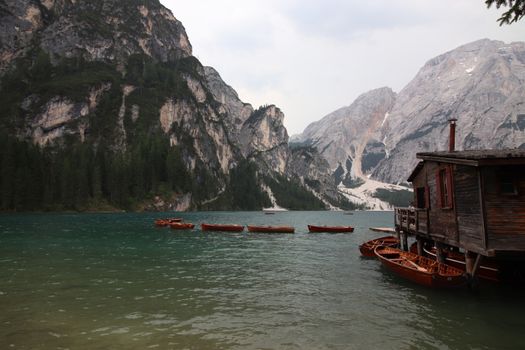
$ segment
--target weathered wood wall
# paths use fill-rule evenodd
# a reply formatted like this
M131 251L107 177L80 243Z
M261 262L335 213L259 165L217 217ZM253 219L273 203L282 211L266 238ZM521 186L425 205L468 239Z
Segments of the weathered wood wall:
M456 222L455 207L451 208L441 208L437 191L436 172L447 165L427 161L421 170L413 180L413 184L414 188L427 186L430 199L429 201L430 207L428 213L428 230L430 237L434 240L456 245L458 244L457 229Z
M500 166L482 168L486 217L487 234L488 242L487 240L488 249L500 250L525 251L525 166ZM507 194L501 193L501 176L509 177L514 179L517 191L515 194Z
M483 222L483 214L480 196L480 187L478 176L478 168L470 166L454 165L454 183L455 203L457 218L457 222L459 241L462 246L479 252L485 250L485 234Z

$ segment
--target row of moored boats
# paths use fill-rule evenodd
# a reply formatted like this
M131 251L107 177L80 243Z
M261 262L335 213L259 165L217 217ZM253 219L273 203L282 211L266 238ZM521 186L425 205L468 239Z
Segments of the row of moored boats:
M359 246L361 254L366 257L376 257L388 269L401 277L424 286L431 287L457 287L463 285L467 282L467 277L465 271L465 260L463 255L458 252L449 251L445 253L445 264L437 261L435 248L430 248L426 247L424 250L426 256L416 254L417 249L414 244L409 251L399 250L399 238L392 236L384 236L364 243ZM480 266L478 277L486 280L497 281L499 272L497 266L487 263Z
M295 233L295 227L291 226L254 225L247 225L246 227L249 232L268 233ZM167 219L159 219L155 220L155 225L159 227L168 227L179 230L189 230L194 229L195 225L191 223L186 223L180 218L169 218ZM244 225L232 224L221 224L201 223L201 230L204 231L240 232L244 231L245 227ZM308 225L309 232L344 233L349 233L354 231L353 226L328 226Z

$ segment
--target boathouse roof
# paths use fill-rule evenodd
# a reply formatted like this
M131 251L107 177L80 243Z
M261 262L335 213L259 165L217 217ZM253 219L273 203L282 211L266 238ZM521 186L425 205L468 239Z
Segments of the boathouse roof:
M503 150L478 150L456 151L450 152L446 151L417 153L416 157L423 160L433 160L443 162L476 166L485 165L514 164L525 164L525 149L505 149Z
M525 164L525 149L508 149L496 150L493 149L489 150L482 150L450 151L427 152L417 153L416 158L424 160L419 162L410 175L408 179L410 183L423 167L424 161L433 161L447 163L466 165L478 167L479 166L511 165L514 164Z

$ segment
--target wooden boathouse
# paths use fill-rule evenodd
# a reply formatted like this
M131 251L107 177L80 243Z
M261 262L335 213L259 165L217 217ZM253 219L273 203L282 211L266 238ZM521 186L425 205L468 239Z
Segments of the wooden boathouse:
M438 260L444 261L443 254L446 249L464 252L466 264L466 271L470 276L474 276L482 258L525 260L525 149L497 150L478 150L454 151L454 128L451 126L451 138L449 151L417 153L418 163L407 180L413 184L414 196L413 208L395 208L395 228L401 238L403 247L407 249L407 235L415 235L419 254L423 252L423 244L428 243L435 244Z

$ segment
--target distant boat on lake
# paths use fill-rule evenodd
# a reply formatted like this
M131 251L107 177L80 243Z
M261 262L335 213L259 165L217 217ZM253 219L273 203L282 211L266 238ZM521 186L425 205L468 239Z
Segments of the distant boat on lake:
M215 231L236 232L242 232L244 229L244 225L230 224L210 224L202 223L201 226L202 231Z
M260 226L248 225L247 227L249 232L266 233L293 233L295 232L295 228L290 226Z
M314 232L323 233L349 233L354 231L354 228L351 226L326 226L308 225L309 232L314 233Z
M195 225L191 223L187 223L175 222L174 223L170 223L169 225L171 229L181 230L188 229L193 229Z
M170 224L171 223L182 222L182 218L168 218L164 219L156 219L154 222L155 225L159 227L169 226Z

